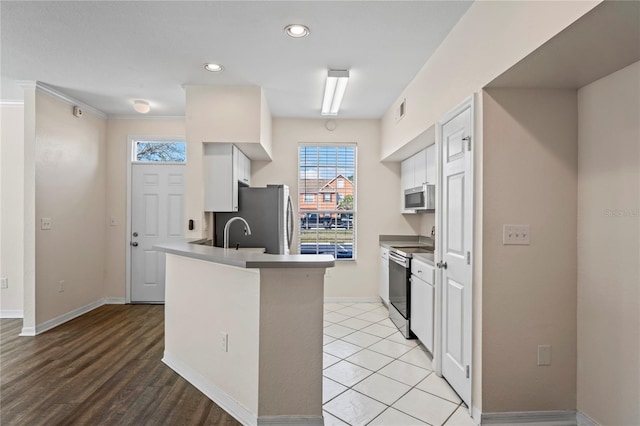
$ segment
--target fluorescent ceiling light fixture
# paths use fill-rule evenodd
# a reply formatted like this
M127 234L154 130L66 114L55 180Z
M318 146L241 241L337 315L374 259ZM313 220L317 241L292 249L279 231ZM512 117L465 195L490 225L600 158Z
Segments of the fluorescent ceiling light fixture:
M133 109L139 113L145 114L149 112L151 110L150 105L147 101L141 100L135 100L133 103Z
M206 63L204 66L205 70L212 72L221 72L225 69L224 68L222 65L214 63Z
M327 116L336 116L337 114L345 92L349 77L349 70L329 70L326 82L321 114Z
M300 38L305 37L310 34L310 31L308 27L304 25L300 24L291 24L287 26L286 25L285 30L286 34L291 37L296 38Z

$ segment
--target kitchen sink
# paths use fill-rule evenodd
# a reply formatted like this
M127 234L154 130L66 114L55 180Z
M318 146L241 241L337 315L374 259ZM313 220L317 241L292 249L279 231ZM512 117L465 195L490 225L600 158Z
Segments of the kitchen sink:
M237 249L235 247L231 247L227 250L235 251L248 252L263 253L267 250L265 248L253 247L241 247ZM191 241L190 243L193 244L205 246L209 246L214 247L211 240L206 239L202 239L200 240ZM221 247L215 247L218 248L223 248Z

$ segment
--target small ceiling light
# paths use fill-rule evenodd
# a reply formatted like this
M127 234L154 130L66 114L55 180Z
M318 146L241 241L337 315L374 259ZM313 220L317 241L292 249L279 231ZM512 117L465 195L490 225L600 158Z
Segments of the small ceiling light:
M341 102L345 92L349 77L349 70L329 70L326 82L321 114L325 116L336 116L340 107Z
M305 37L310 34L310 31L308 27L304 25L300 24L289 24L291 25L287 25L284 29L287 35L293 38L300 38Z
M224 68L222 65L214 63L208 63L204 65L205 70L212 72L221 72L225 69Z
M145 114L149 112L151 110L150 105L147 101L141 100L135 100L133 103L133 109L139 113Z

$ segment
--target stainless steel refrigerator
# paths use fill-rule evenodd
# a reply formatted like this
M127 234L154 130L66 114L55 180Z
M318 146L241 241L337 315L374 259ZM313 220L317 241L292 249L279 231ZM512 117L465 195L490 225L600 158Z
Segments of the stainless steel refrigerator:
M251 235L245 235L244 224L240 221L236 221L231 224L229 230L229 248L242 247L261 247L266 249L266 253L273 254L289 254L290 252L294 221L291 198L290 200L289 189L286 185L268 185L264 188L240 187L238 197L238 211L227 213L215 213L215 246L223 247L224 227L228 220L237 216L244 218L248 223L251 230Z

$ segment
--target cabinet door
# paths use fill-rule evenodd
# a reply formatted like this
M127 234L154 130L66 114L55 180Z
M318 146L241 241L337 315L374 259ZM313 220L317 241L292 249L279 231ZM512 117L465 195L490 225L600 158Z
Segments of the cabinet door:
M389 250L383 247L381 247L380 265L379 290L380 297L384 303L388 306L389 302L389 265L388 254Z
M401 189L404 193L404 190L409 189L414 187L414 161L413 156L401 162Z
M434 305L434 287L424 281L415 275L411 275L411 322L410 327L413 332L427 349L432 353L433 349L434 321L433 317Z
M243 154L243 178L242 182L244 183L248 186L250 186L251 176L251 160L247 156Z
M234 157L233 152L234 146L230 144L209 143L204 146L203 168L205 193L205 211L212 212L226 212L237 211L238 207L237 198L238 194L234 163Z
M426 148L426 181L430 184L436 184L436 148L435 143Z
M422 150L413 156L414 172L414 187L421 186L427 182L427 169L426 154L426 150Z

